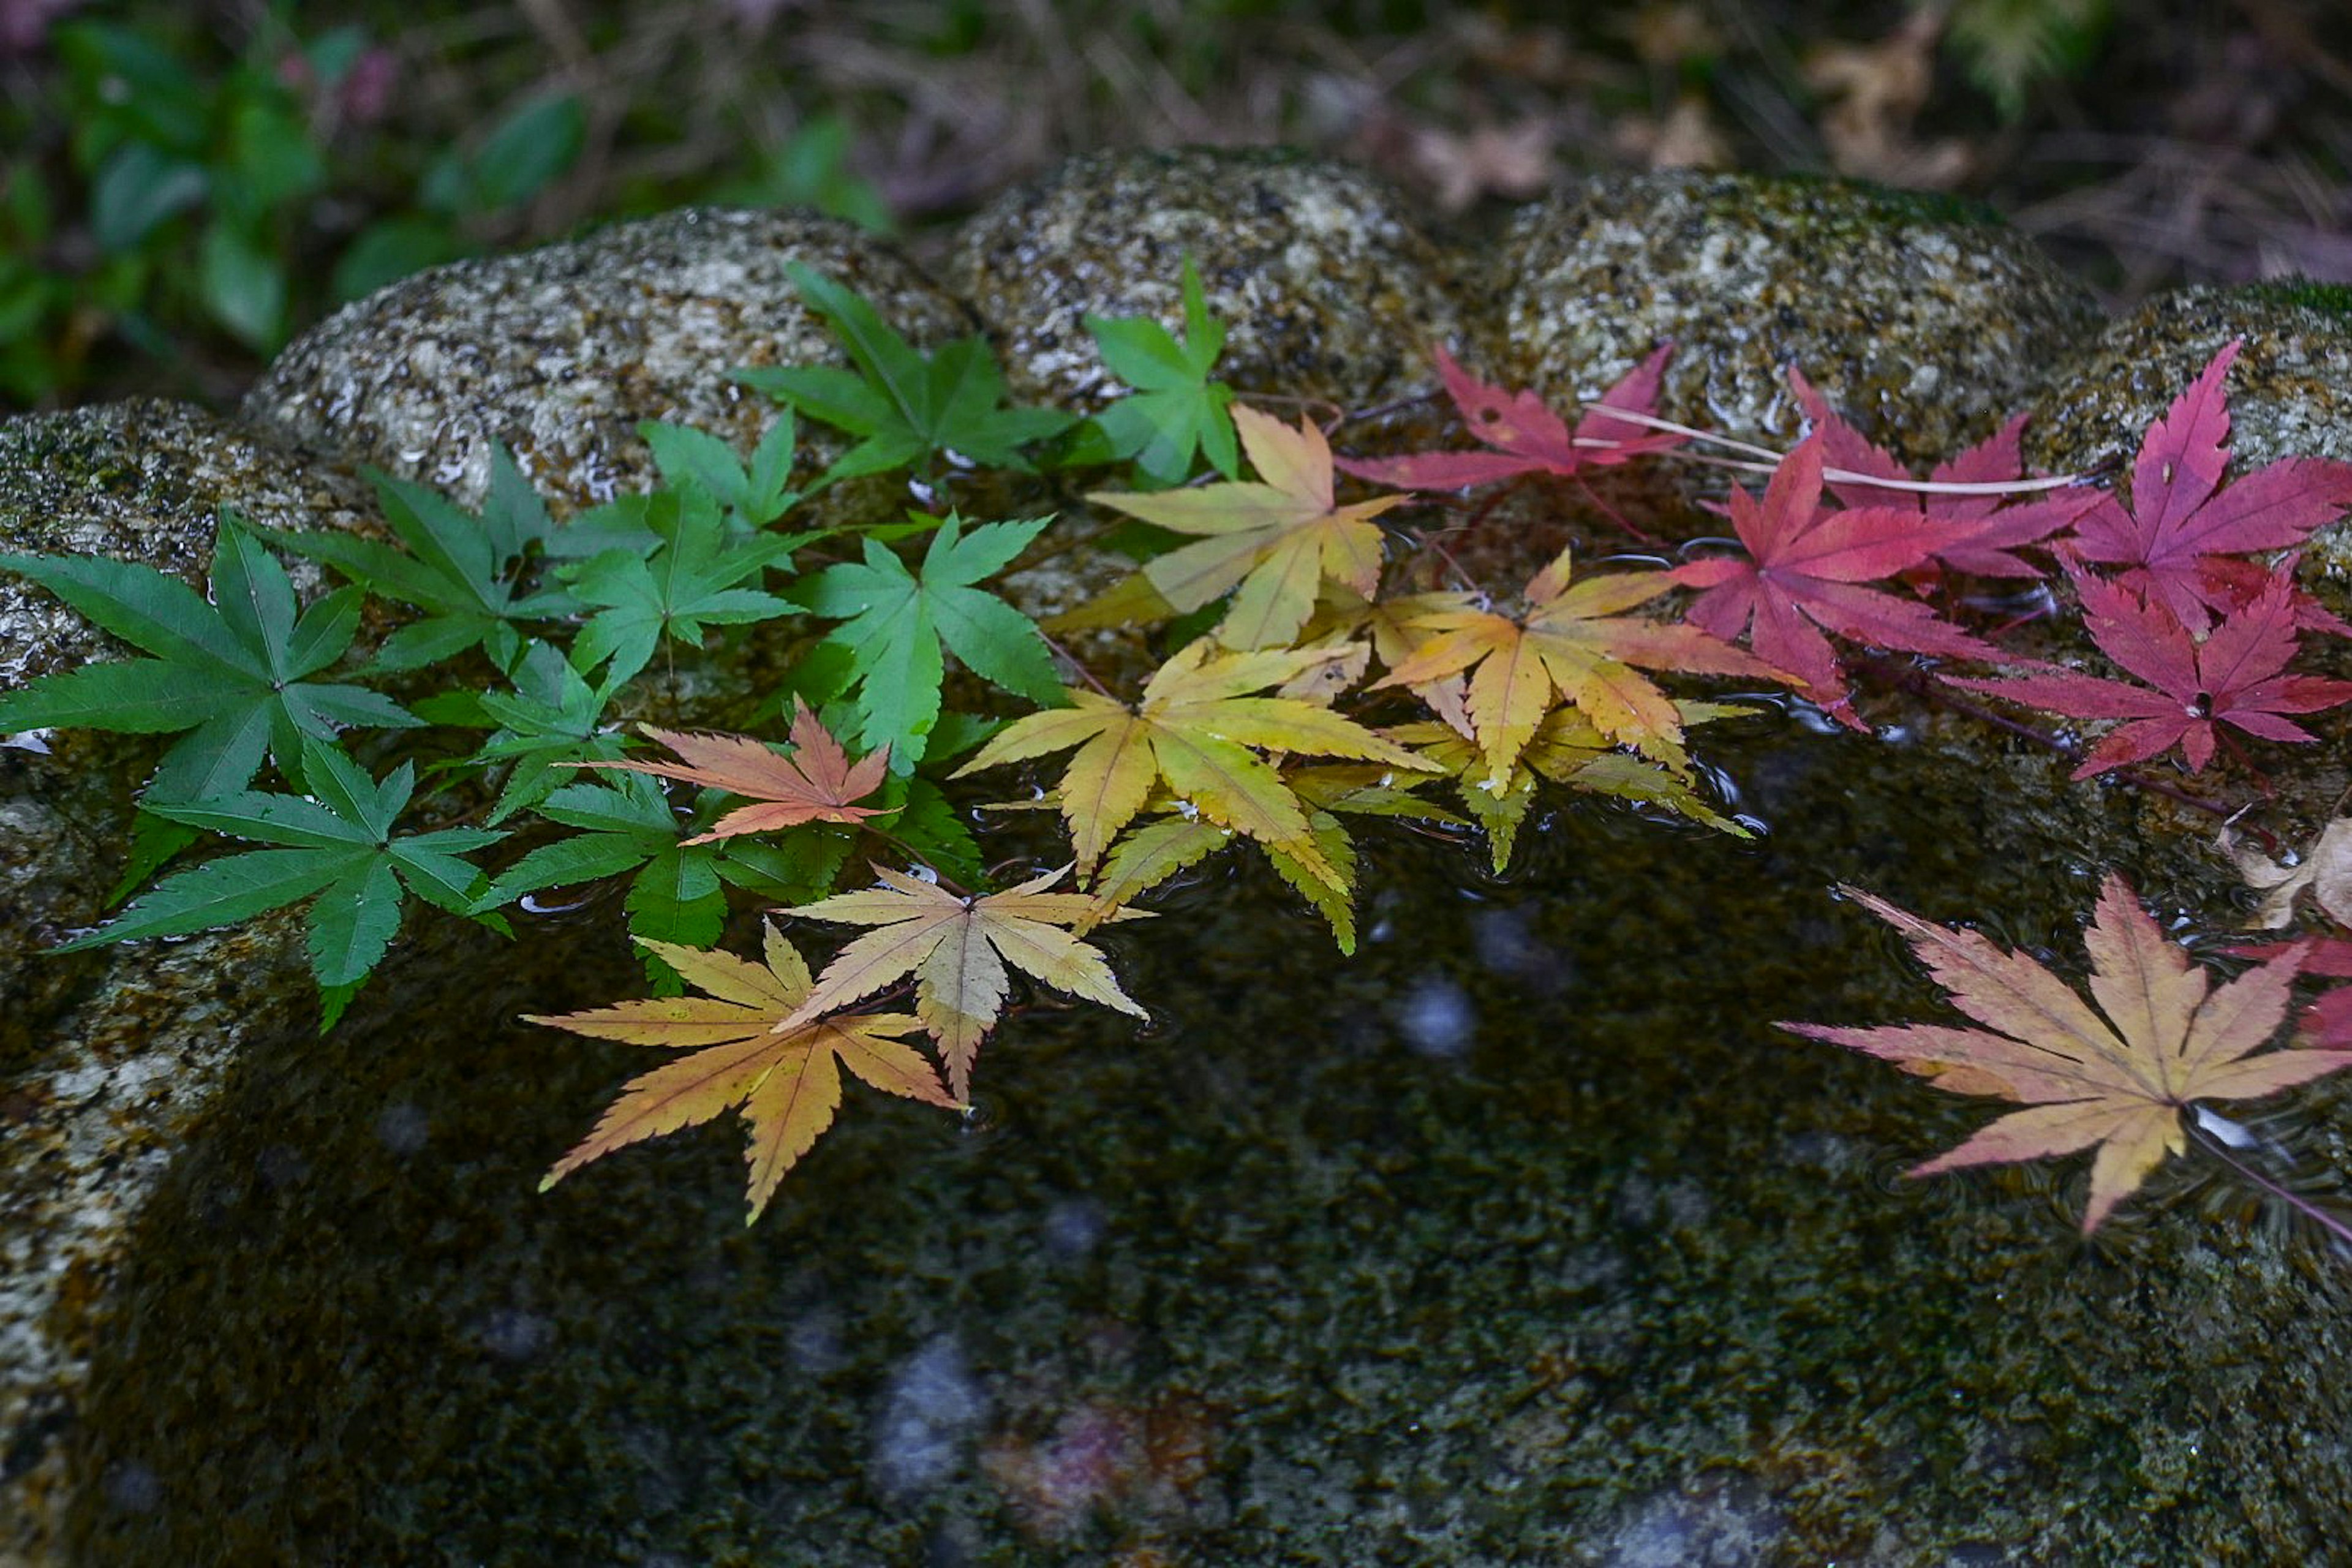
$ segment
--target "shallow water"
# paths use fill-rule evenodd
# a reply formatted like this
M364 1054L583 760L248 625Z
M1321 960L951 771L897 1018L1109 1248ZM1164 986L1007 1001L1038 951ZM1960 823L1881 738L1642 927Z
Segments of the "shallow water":
M842 1121L746 1232L735 1133L709 1128L619 1153L541 1197L532 1189L640 1053L492 1021L627 994L609 927L584 914L542 930L583 952L576 994L486 990L433 1018L377 1017L255 1059L151 1215L82 1415L79 1559L104 1563L1394 1563L2123 1561L2316 1560L2345 1521L2347 1268L2190 1162L2158 1180L2093 1248L2077 1243L2081 1166L1908 1182L1898 1172L1983 1121L1982 1109L1768 1026L1776 1017L1872 1023L1929 1015L1934 993L1885 932L1826 890L1843 879L2074 963L2097 872L2081 847L2140 805L2119 789L2008 795L1926 751L1759 722L1715 751L1769 836L1751 846L1605 807L1567 806L1528 833L1507 879L1483 875L1483 850L1392 829L1370 832L1364 951L1342 961L1312 915L1256 864L1211 874L1104 940L1155 1026L1038 998L983 1056L975 1126L852 1088ZM2220 884L2128 867L2158 905L2216 900ZM2345 1101L2313 1098L2296 1135L2340 1142Z

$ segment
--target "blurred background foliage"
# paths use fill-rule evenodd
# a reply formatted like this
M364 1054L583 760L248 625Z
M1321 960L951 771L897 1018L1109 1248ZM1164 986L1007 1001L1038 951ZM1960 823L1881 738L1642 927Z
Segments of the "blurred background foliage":
M428 265L688 203L809 204L932 250L944 223L1070 152L1119 145L1286 142L1366 162L1417 195L1435 223L1472 228L1593 168L1688 165L1832 173L1988 198L2120 305L2168 282L2295 275L2352 279L2352 7L2338 0L1633 0L1605 7L1377 0L600 0L97 3L93 0L0 0L0 408L38 407L143 391L230 402L277 347L333 307Z

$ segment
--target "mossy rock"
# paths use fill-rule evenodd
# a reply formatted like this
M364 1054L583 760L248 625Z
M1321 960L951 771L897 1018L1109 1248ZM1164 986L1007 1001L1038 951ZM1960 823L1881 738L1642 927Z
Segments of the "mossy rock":
M2096 329L2095 303L2084 289L2060 272L2032 242L1972 205L1842 181L1692 173L1600 174L1576 193L1531 205L1515 218L1488 263L1483 374L1566 405L1594 396L1662 341L1676 344L1660 398L1664 416L1741 439L1785 448L1802 421L1784 376L1792 363L1870 437L1921 467L1959 450L2028 401L2052 358Z
M636 425L652 418L693 426L719 436L748 456L781 406L729 378L735 367L849 363L829 330L802 301L784 268L798 260L858 293L918 345L971 332L972 317L892 247L849 224L807 213L692 208L610 226L581 238L515 255L459 262L417 274L347 307L290 345L243 404L247 417L476 504L487 489L492 442L504 442L559 516L655 482L657 474ZM803 433L804 479L842 447L820 430Z
M1148 316L1181 333L1180 272L1188 255L1199 268L1209 310L1228 330L1218 374L1243 395L1269 394L1362 410L1426 383L1430 345L1458 340L1460 317L1448 288L1451 263L1418 228L1399 195L1364 170L1277 152L1199 149L1108 153L1075 159L1045 178L998 199L964 226L943 275L978 310L997 338L1017 397L1090 411L1124 390L1102 364L1084 316Z

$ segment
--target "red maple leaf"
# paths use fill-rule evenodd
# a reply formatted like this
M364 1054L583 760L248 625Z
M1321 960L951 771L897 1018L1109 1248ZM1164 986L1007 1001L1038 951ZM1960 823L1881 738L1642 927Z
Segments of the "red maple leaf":
M1914 508L1884 506L1826 510L1821 503L1823 437L1817 432L1778 465L1760 503L1736 486L1729 498L1729 515L1748 558L1723 557L1686 563L1668 574L1675 583L1702 590L1685 618L1728 642L1747 633L1751 649L1766 662L1802 678L1810 698L1851 729L1868 730L1851 710L1844 671L1824 631L1854 642L1921 653L1998 660L1999 650L1938 617L1926 605L1859 585L1913 569L1927 561L1948 533L1944 524Z
M1905 507L1947 525L1932 555L1952 570L1982 576L2038 579L2045 574L2011 552L2048 538L2107 498L2090 489L2054 491L2021 500L1997 493L1919 492L1853 479L1828 479L1828 489L1849 507ZM1823 441L1823 468L1908 483L1913 476L1894 456L1872 442L1830 406L1826 399L1791 365L1788 378ZM1941 483L2009 483L2024 478L2020 438L2028 416L2019 414L1986 439L1932 470L1930 480Z
M2088 631L2100 650L2145 686L2065 671L2000 679L1945 678L1953 685L1999 695L2032 707L2073 717L2126 721L2101 741L2072 775L2078 780L2180 746L2192 772L2201 771L2214 752L2222 721L2266 740L2310 742L2317 738L2284 716L2314 712L2352 700L2352 681L2284 673L2296 651L2292 570L2281 567L2252 602L2226 615L2200 639L2164 601L2140 598L2122 585L2080 574L2074 577Z
M2243 340L2221 349L2196 381L2147 431L2135 464L2129 510L2110 496L2079 520L2067 549L2085 561L2126 567L2119 581L2161 603L2186 626L2197 633L2264 593L2271 574L2262 565L2227 557L2299 545L2316 529L2352 504L2352 464L2311 458L2285 458L2223 486L2230 425L2223 382ZM2352 636L2352 628L2300 595L2295 603L2297 624Z
M1532 392L1508 393L1473 378L1440 346L1433 353L1442 379L1470 432L1493 452L1420 452L1384 459L1337 458L1337 467L1358 478L1412 489L1447 490L1492 482L1532 471L1571 476L1585 468L1614 465L1680 445L1686 437L1619 419L1603 408L1587 409L1573 431ZM1664 343L1603 394L1602 404L1654 416L1662 371L1674 345Z

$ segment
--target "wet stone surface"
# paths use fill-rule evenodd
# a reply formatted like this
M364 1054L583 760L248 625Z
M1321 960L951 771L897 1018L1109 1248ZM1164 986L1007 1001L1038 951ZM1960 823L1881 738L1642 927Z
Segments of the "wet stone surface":
M285 1552L305 1561L1055 1563L1155 1550L1180 1563L1694 1563L2320 1560L2344 1511L2352 1297L2344 1271L2212 1164L2176 1165L2089 1247L2075 1241L2079 1168L1903 1182L1896 1173L1984 1119L1878 1065L1773 1033L1770 1017L1878 1020L1917 1013L1928 987L1822 880L1851 877L1940 919L2000 910L1995 935L2076 959L2074 930L2094 887L2076 844L2128 805L2077 791L1983 817L1974 782L1924 750L1759 726L1723 755L1771 837L1749 847L1601 810L1563 813L1529 837L1530 864L1499 882L1454 846L1380 837L1362 953L1340 962L1310 916L1258 868L1196 883L1146 940L1106 938L1159 1022L1143 1039L1083 1012L1030 1010L993 1046L975 1126L855 1091L837 1128L747 1233L735 1133L714 1128L622 1154L537 1197L534 1179L641 1053L483 1021L612 994L586 976L509 984L453 1013L364 1010L344 1058L289 1045L249 1058L226 1113L148 1216L77 1437L73 1541L82 1561L194 1568ZM2343 1096L2322 1092L2261 1130L2304 1159L2342 1158ZM2216 881L2133 864L2158 906L2213 910ZM609 922L541 931L597 965L617 954Z
M1490 255L1483 292L1497 303L1486 327L1487 375L1567 405L1595 395L1664 340L1678 345L1664 383L1662 414L1734 437L1785 447L1801 419L1781 373L1792 362L1864 431L1921 466L1956 452L2025 404L2043 369L2097 326L2090 295L1990 212L1958 201L1839 182L1696 174L1595 176L1582 194L1526 207Z
M2203 814L2158 791L2072 786L2053 752L1882 694L1880 742L1765 719L1700 743L1773 833L1753 847L1585 805L1529 829L1511 879L1484 878L1480 847L1368 835L1365 952L1350 963L1262 866L1212 867L1150 927L1106 937L1154 1029L1029 997L990 1048L972 1124L852 1089L842 1121L747 1233L732 1128L673 1138L531 1190L642 1054L499 1021L612 1000L639 985L607 900L489 950L473 927L429 918L323 1047L293 919L0 976L0 1564L319 1561L734 1563L1331 1562L2319 1561L2347 1512L2347 1274L2215 1164L2181 1163L2087 1247L2073 1240L2083 1163L1911 1184L1896 1175L1986 1113L1763 1022L1920 1017L1933 995L1888 936L1824 895L1840 879L2072 963L2098 868L2120 866L2160 910L2229 930L2244 906ZM1832 184L1676 175L1596 182L1584 201L1530 210L1491 257L1450 260L1364 175L1255 153L1086 161L975 220L954 262L977 314L845 226L782 214L683 213L410 280L320 326L253 394L249 426L159 404L0 426L0 533L13 549L118 551L199 581L219 499L284 526L370 526L361 461L478 496L493 437L512 444L561 511L652 478L636 420L698 423L748 449L774 410L724 382L731 364L841 362L782 275L795 256L857 288L919 342L992 325L1019 397L1097 398L1083 311L1175 313L1180 257L1199 257L1236 384L1361 405L1423 385L1431 338L1485 343L1479 371L1569 401L1598 391L1664 334L1684 343L1666 412L1773 441L1794 430L1779 369L1791 356L1869 431L1924 462L1983 432L2055 365L2042 418L2093 433L2035 456L2095 461L2136 433L2228 335L2251 334L2231 389L2242 462L2342 447L2346 299L2323 289L2178 295L2115 327L2070 371L2059 349L2092 338L2087 306L2021 239L1956 205ZM1 896L62 930L110 879L146 740L66 735L0 756ZM774 683L781 640L721 638L669 674L697 722L740 724ZM113 647L38 591L0 576L7 684ZM2352 1168L2352 1091L2322 1084L2255 1124L2279 1172ZM2291 758L2271 815L2314 827L2343 788L2340 745ZM1547 499L1532 490L1488 520L1495 566L1515 580L1561 541L1515 531ZM1058 559L1024 580L1033 603L1064 603L1089 578ZM945 497L992 516L1051 503L976 484ZM825 505L885 517L911 498L876 482Z
M737 366L849 363L822 322L802 304L783 268L800 260L862 295L918 345L970 333L973 319L893 249L847 223L801 213L689 208L536 250L430 269L348 307L290 345L243 405L246 416L475 503L487 488L492 441L504 441L560 513L653 483L652 455L635 427L646 418L693 425L750 452L779 406L728 379Z

